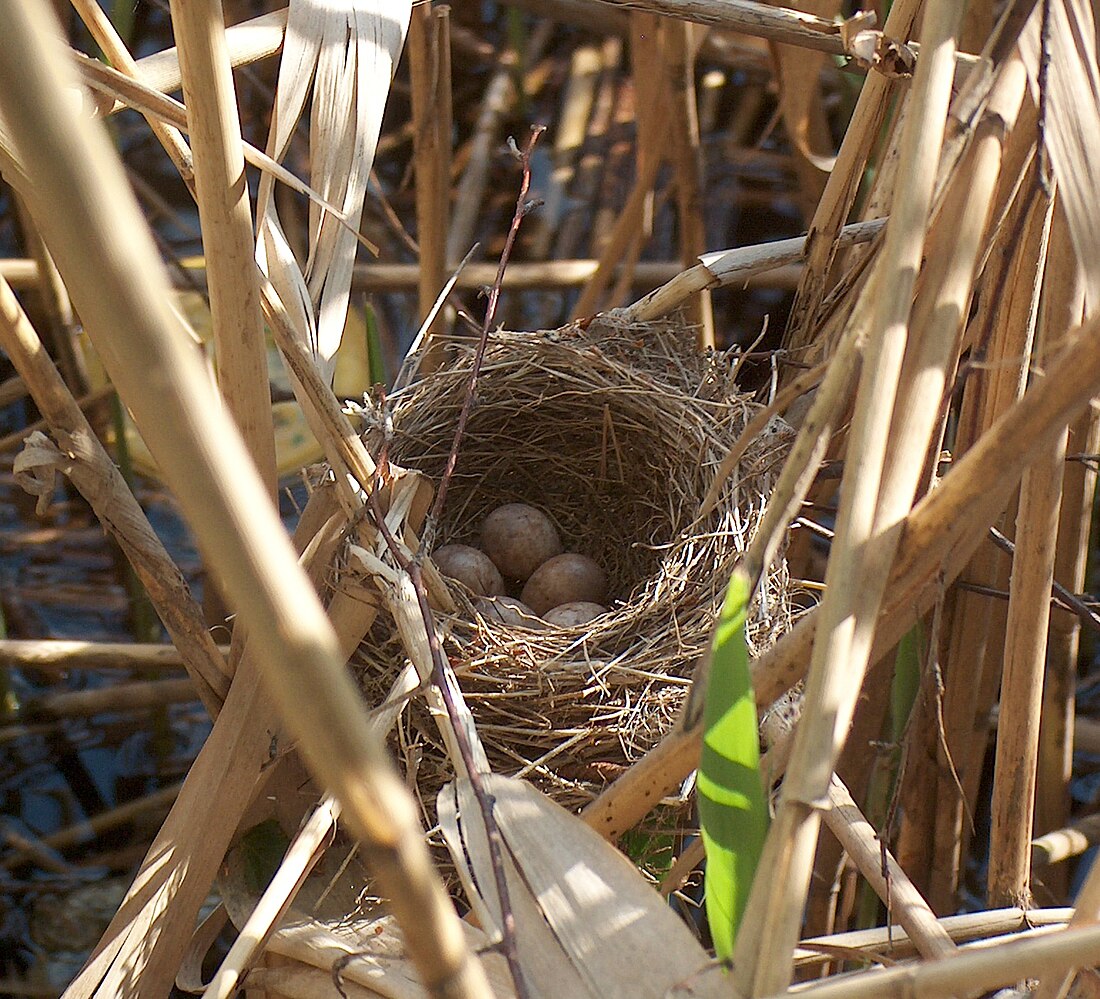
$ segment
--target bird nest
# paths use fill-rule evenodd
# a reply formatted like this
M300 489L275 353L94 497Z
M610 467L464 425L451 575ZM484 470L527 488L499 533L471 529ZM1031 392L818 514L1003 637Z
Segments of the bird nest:
M684 698L694 665L704 650L732 569L754 533L791 435L780 422L751 444L714 513L699 521L697 512L719 464L759 406L735 388L730 357L696 352L692 331L669 324L617 326L602 317L587 327L535 333L497 333L489 338L474 403L449 492L438 543L478 544L479 525L500 503L523 502L545 511L556 524L566 549L587 554L605 570L610 584L610 609L584 626L535 630L488 620L476 611L471 595L454 585L459 612L442 620L447 651L494 771L528 777L567 807L580 807L668 731ZM392 396L392 460L425 473L439 483L467 390L475 350L464 345L446 366ZM427 710L413 706L399 727L399 751L430 815L437 787L454 775ZM746 630L751 651L758 652L789 628L791 613L785 565L779 561L765 579ZM380 620L359 650L357 661L368 698L381 701L406 656L390 622Z

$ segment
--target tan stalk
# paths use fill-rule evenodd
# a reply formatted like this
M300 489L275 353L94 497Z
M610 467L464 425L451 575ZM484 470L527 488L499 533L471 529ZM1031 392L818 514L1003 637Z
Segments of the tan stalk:
M1035 825L1036 830L1044 833L1064 827L1069 821L1076 689L1081 623L1075 615L1055 608L1050 617L1039 748ZM1069 460L1063 465L1061 502L1054 573L1055 579L1076 594L1085 591L1092 511L1096 489L1096 473L1089 462ZM1052 231L1051 254L1053 262L1046 275L1042 307L1045 321L1058 330L1070 329L1081 318L1083 307L1083 284L1075 258L1067 259L1065 243L1067 238L1065 219L1056 211ZM1100 452L1100 424L1095 407L1090 407L1070 428L1068 451L1083 454ZM1044 872L1040 878L1045 889L1060 899L1068 894L1068 870L1063 865Z
M834 774L829 791L829 807L825 813L825 822L887 908L889 918L896 918L924 958L937 958L955 952L956 948L950 937L938 923L932 911L889 852L884 850L874 829L860 811L843 782Z
M804 237L795 238L707 253L701 262L681 272L631 305L619 310L616 314L629 321L643 322L667 316L699 291L742 282L753 275L800 260L804 255L808 242ZM845 247L872 240L883 230L886 219L846 225L838 235L838 247Z
M449 9L425 4L412 8L407 41L412 89L412 97L417 235L420 254L418 273L418 316L427 318L448 277L446 254L450 209L451 121L451 72L449 26ZM437 339L445 325L445 316L438 316L427 330L429 340L420 370L426 375L443 361L442 345Z
M108 712L127 712L148 710L170 704L186 703L195 699L197 695L196 688L188 678L133 681L114 684L99 689L53 693L26 701L26 712L35 718L53 719L71 717L87 717Z
M97 670L104 669L162 670L181 669L184 664L180 651L175 645L53 640L23 640L8 639L0 641L0 667L30 668L51 673L79 669Z
M33 2L10 9L0 39L0 106L26 174L35 180L26 198L101 356L196 533L200 547L247 630L266 681L320 782L331 788L345 808L351 830L364 841L382 890L390 899L429 994L486 995L485 978L467 950L454 911L432 867L417 819L416 807L370 727L356 687L344 669L336 637L237 431L218 407L201 364L185 344L184 332L168 306L169 288L156 249L103 130L73 113L64 89L74 84L52 41L58 28L43 5ZM121 966L104 967L122 948L123 940L103 951L69 995L86 995L99 984L96 971L109 972L102 994L165 995L174 968L162 958L154 964L157 932ZM161 868L179 845L161 841ZM145 977L137 953L148 955Z
M231 63L235 67L250 64L275 54L282 46L287 18L287 7L247 20L226 28L226 41ZM144 57L136 61L136 76L149 86L166 94L180 90L181 82L178 49L174 46ZM102 113L113 114L123 110L125 105L115 102L102 109ZM113 56L109 56L118 69L124 68Z
M868 157L888 109L890 96L895 88L893 81L878 73L870 73L865 81L822 196L810 225L807 240L807 265L795 301L784 346L793 350L807 346L813 336L814 320L825 294L827 277L837 248L835 242L852 208ZM898 0L892 4L883 29L887 37L903 39L908 37L920 5L920 0Z
M616 266L637 236L643 224L646 204L654 185L662 161L658 157L647 158L613 227L600 253L598 268L584 289L573 308L572 317L576 319L593 315L598 311L604 293L610 282Z
M934 601L945 583L950 583L966 567L974 550L986 538L989 525L1001 514L1026 466L1050 443L1060 424L1082 410L1100 389L1100 320L1092 319L1075 330L1043 376L958 461L939 486L924 497L896 530L901 539L886 590L887 597L876 628L872 656L883 657ZM698 757L701 728L686 730L679 723L654 749L631 767L585 810L584 817L606 836L609 830L627 830L688 775ZM803 616L795 627L752 663L754 689L759 707L763 710L804 675L819 620L819 609Z
M1007 935L1042 931L1045 927L1063 925L1074 911L1066 906L1057 908L1025 910L1014 908L978 912L942 918L937 921L956 943ZM916 952L912 943L898 926L882 927L853 931L803 940L796 955L796 967L813 967L831 959L831 946L839 946L850 953L863 951L866 959L885 953L895 959L911 956ZM818 952L814 950L819 946L823 949Z
M703 217L704 165L700 141L695 75L695 56L704 29L686 22L670 21L663 26L664 48L663 66L667 83L671 148L669 156L675 175L681 260L686 268L692 266L698 256L707 251L705 222ZM689 308L687 319L697 330L697 344L702 349L715 347L714 315L709 291L703 290Z
M1092 965L1100 962L1100 924L1085 928L1048 933L977 949L962 951L933 962L913 963L891 968L868 970L857 976L844 976L804 986L797 994L818 999L901 999L918 995L923 999L950 999L954 997L975 997L1001 986L1040 975L1057 974L1069 967ZM790 993L776 993L777 999Z
M1100 863L1095 858L1090 867L1088 875L1075 900L1075 909L1069 923L1070 928L1093 926L1100 922ZM1046 975L1042 978L1034 994L1037 999L1062 999L1066 994L1072 981L1072 973Z
M1032 869L1055 865L1084 853L1100 841L1100 815L1093 814L1063 827L1048 832L1032 841ZM1043 882L1047 884L1051 871L1047 870L1042 873Z
M1044 675L1047 665L1047 640L1062 483L1068 436L1068 426L1048 454L1041 456L1022 478L1009 595L992 801L988 888L992 904L1029 904L1031 895L1030 868ZM1040 365L1081 312L1072 305L1082 299L1071 295L1077 274L1076 259L1062 213L1054 215L1061 221L1050 244L1049 283L1043 294L1052 307L1042 310L1034 353Z
M778 991L790 982L791 956L799 931L820 819L819 809L826 804L831 774L848 729L870 656L875 625L897 544L896 518L881 519L876 514L892 411L906 343L912 295L922 255L954 72L954 36L962 10L951 0L936 0L925 7L922 37L925 43L910 96L911 104L902 143L903 157L880 263L872 323L849 440L837 524L826 577L826 593L818 611L821 623L811 662L803 709L777 814L764 851L775 859L774 879L756 881L745 913L745 924L759 927L759 951L752 947L754 934L740 934L733 964L743 993L759 996ZM928 442L904 460L922 462Z
M212 716L216 715L229 688L227 664L207 631L202 616L181 573L165 549L121 475L77 405L7 283L0 279L0 344L21 375L65 455L67 474L91 505L101 523L109 530L137 573L195 683L195 690Z
M226 44L221 0L177 0L171 6L174 33L179 47L181 72L194 160L195 184L207 269L207 281L220 391L271 498L277 493L275 447L258 279L253 260L255 249L249 193L245 172L236 95Z
M770 5L752 0L597 0L602 4L661 14L668 17L727 28L746 34L838 55L845 53L839 26L832 21L786 7Z
M118 71L149 84L101 5L94 0L71 0L73 6L99 47ZM178 129L147 113L145 118L155 136L164 148L172 152L172 159L185 183L192 184L194 177L191 151Z
M987 744L989 718L1001 675L1006 608L1002 602L956 589L949 596L950 630L946 637L947 680L943 706L943 734L936 746L939 762L935 834L932 843L933 865L928 899L938 912L952 907L963 855L971 832L971 820ZM977 318L993 323L992 343L984 359L988 367L984 378L974 373L966 389L976 399L975 425L967 426L966 413L971 407L966 395L955 446L959 452L1023 393L1035 327L1050 218L1050 204L1037 188L1022 191L1017 219L1024 229L1018 236L1015 224L1002 230L1001 241L1008 256L1007 285L1001 286L995 275L990 275ZM991 548L979 551L967 571L967 580L1007 590L1009 560ZM951 663L967 663L964 669L951 670ZM1011 524L1011 510L1003 518ZM999 288L1007 289L1007 302Z

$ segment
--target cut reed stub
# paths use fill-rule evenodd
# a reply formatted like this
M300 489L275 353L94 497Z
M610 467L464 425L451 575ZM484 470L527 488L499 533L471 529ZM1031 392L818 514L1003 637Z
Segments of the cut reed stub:
M445 644L494 770L529 776L566 807L581 807L600 791L600 766L628 764L655 744L675 719L697 659L704 651L733 566L751 539L792 435L782 429L752 443L714 513L696 523L698 508L720 462L759 406L733 386L727 357L695 352L693 330L671 322L623 325L601 316L584 331L578 326L534 333L496 333L489 339L476 398L449 492L438 544L476 544L485 515L504 503L526 503L550 515L567 551L586 554L607 574L608 611L577 627L515 626L498 614L478 612L476 599L454 587L459 612L445 621ZM473 346L459 343L451 363L391 397L394 433L390 455L401 466L420 469L438 482L449 452L473 361ZM785 564L780 559L763 582L747 632L752 653L757 653L790 627L792 611ZM405 659L390 623L380 619L356 657L369 701L379 703ZM452 773L428 715L415 708L405 715L403 745L424 747L417 779L426 802Z

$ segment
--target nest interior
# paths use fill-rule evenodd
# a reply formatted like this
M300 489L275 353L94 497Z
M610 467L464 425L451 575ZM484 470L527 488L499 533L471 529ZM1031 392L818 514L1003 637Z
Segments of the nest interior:
M721 461L757 407L734 387L730 358L697 353L692 330L673 324L619 326L600 318L589 327L537 333L496 333L490 338L437 543L477 544L482 519L501 503L525 502L545 511L557 525L566 549L593 557L610 577L611 610L583 627L536 630L485 620L456 583L459 614L443 621L446 646L494 770L529 777L568 808L582 806L624 767L657 742L680 708L695 661L703 651L732 567L752 536L791 435L780 423L752 443L716 511L697 523L698 507ZM449 453L473 362L473 347L460 347L450 364L393 396L393 460L421 470L438 482ZM406 761L416 761L418 787L430 812L436 788L453 774L427 712L409 711L399 736ZM405 659L391 623L381 621L360 649L358 660L367 696L380 699ZM748 625L749 643L756 652L789 627L791 610L784 564L771 569Z

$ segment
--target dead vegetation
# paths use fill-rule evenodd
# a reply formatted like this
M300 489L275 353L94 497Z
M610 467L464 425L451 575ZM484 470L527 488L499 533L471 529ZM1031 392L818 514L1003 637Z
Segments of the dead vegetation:
M1094 824L1070 825L1070 779L1082 629L1098 622L1083 594L1100 437L1096 164L1100 162L1100 74L1093 9L1079 0L900 0L859 14L832 0L775 5L739 0L557 0L495 8L507 27L486 29L473 5L301 1L225 30L218 0L170 5L176 48L137 60L97 4L71 4L113 69L58 44L46 3L17 4L0 34L0 170L19 204L27 257L0 261L0 343L46 423L16 457L16 474L48 506L58 472L73 482L134 567L214 725L116 916L66 996L166 995L173 981L206 994L335 995L334 968L349 996L782 995L792 987L824 995L974 995L1023 980L1046 998L1064 995L1075 970L1100 963L1100 867L1090 867L1071 911L1065 862L1090 844ZM729 973L611 844L664 843L663 894L679 893L697 867L689 809L648 819L658 802L689 802L703 723L691 686L733 565L766 582L757 599L752 683L767 735L774 818ZM542 499L569 539L600 553L619 603L590 629L531 632L486 623L436 572L420 539L464 540L493 502ZM104 448L77 319L194 531L209 573L235 617L230 647L216 646L202 612ZM163 216L192 225L130 161L128 179L100 121L130 105L166 154L201 226L204 266L198 273L165 244ZM292 394L315 441L309 498L290 544L271 501L281 463L269 379ZM214 881L240 935L208 986L191 958L211 941L194 920ZM240 842L272 816L292 841L269 887L243 885ZM220 405L191 323L175 302L164 260L207 295ZM354 338L359 291L388 289L363 321L360 380L346 392L337 349ZM523 147L524 195L504 138L543 118L552 126L541 148ZM987 860L980 914L958 917L971 857ZM451 274L476 239L513 259ZM75 651L7 645L10 663L58 663ZM448 846L464 920L430 860L441 840ZM413 360L393 393L341 405L396 372L407 350ZM788 608L788 573L821 597L799 617ZM480 282L505 295L496 322L467 291ZM271 131L243 140L239 111L259 108ZM431 504L452 453L458 466L442 516ZM50 859L42 843L20 841L17 861ZM170 695L145 686L128 705ZM515 773L582 814L570 815Z

